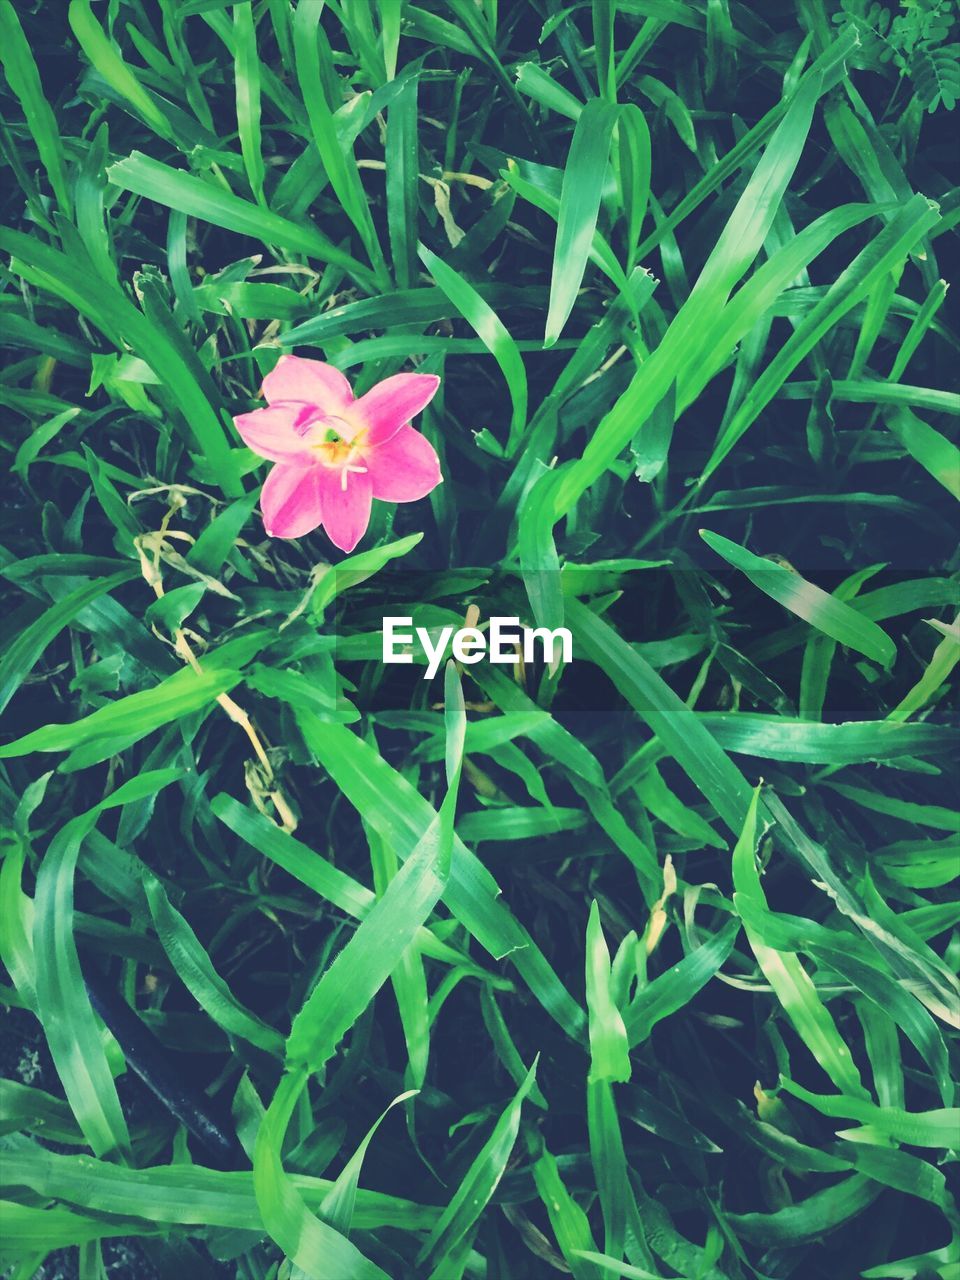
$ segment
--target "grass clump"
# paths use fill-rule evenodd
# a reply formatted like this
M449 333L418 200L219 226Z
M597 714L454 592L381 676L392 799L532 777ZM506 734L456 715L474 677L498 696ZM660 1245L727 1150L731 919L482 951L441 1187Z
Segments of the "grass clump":
M8 1277L221 1276L247 1280L535 1280L550 1275L765 1280L957 1276L960 1240L949 1177L960 1136L952 1065L957 1023L956 661L957 331L946 293L956 252L955 5L775 4L451 0L0 3L5 182L0 308L8 360L3 376L0 959L4 1016L1 1262ZM345 372L358 396L402 372L441 378L416 426L438 455L444 482L415 502L378 501L357 548L344 556L321 529L290 540L267 537L257 502L269 465L240 439L233 420L262 408L262 380L291 352ZM571 663L448 665L435 681L380 661L385 615L433 630L502 616L573 633ZM354 461L347 421L322 446Z

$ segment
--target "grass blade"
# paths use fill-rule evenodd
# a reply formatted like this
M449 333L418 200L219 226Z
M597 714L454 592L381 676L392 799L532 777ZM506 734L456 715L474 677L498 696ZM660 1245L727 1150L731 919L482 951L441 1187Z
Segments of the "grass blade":
M960 449L904 406L895 406L883 416L887 426L900 442L908 454L917 462L955 498L960 499Z
M618 117L618 110L608 102L594 100L586 104L577 121L563 178L544 344L550 347L559 338L572 309L583 278L596 227L602 189L613 133Z
M514 1146L519 1128L522 1105L534 1084L536 1061L514 1097L500 1116L491 1135L471 1164L429 1236L418 1257L418 1265L435 1264L434 1276L443 1269L443 1263L455 1256L501 1179Z
M146 898L157 935L177 974L197 1001L217 1024L230 1034L241 1038L278 1057L283 1057L284 1038L253 1015L237 1001L227 985L214 968L207 953L184 917L171 905L161 884L154 876L147 876L144 882Z
M68 21L78 42L91 63L117 93L127 100L143 119L157 134L168 141L175 141L175 132L164 112L145 89L104 32L92 12L89 0L69 0Z
M589 1022L591 1057L590 1080L623 1082L630 1079L631 1072L627 1034L621 1014L613 999L610 986L610 956L603 936L597 904L595 900L591 905L587 928L586 951L586 993Z
M109 180L121 188L226 229L312 256L320 260L340 266L364 284L376 288L375 283L366 268L350 255L331 242L316 228L294 222L212 185L199 178L135 151L125 159L109 167L107 172Z
M700 537L728 563L742 572L759 589L824 634L889 668L897 656L895 645L882 629L830 594L812 584L793 571L757 555L721 536L706 530L700 530Z
M262 151L260 92L260 64L256 41L256 31L251 0L241 0L234 8L236 107L241 147L248 180L255 200L260 204L264 204L263 189L265 170Z
M39 154L59 206L68 218L71 214L72 203L67 182L65 158L57 121L44 93L36 63L11 0L4 0L0 7L0 57L8 83L21 104L26 122L35 140Z
M747 925L746 936L763 973L801 1039L838 1088L851 1097L866 1098L866 1093L849 1049L795 953L776 950L765 945L755 931ZM757 910L764 911L767 905L755 864L755 852L758 836L757 825L758 787L754 794L749 813L733 855L734 905L742 895Z
M417 252L441 290L456 310L470 325L498 363L506 381L512 404L512 413L505 453L507 457L513 456L519 446L527 418L527 379L523 361L513 339L493 309L463 277L422 244Z

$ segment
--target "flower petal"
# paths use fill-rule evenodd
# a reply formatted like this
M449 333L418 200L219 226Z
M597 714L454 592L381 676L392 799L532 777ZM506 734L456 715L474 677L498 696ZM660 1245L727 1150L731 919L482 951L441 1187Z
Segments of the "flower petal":
M260 501L267 536L290 539L304 536L319 526L322 520L320 477L324 469L317 465L305 466L289 463L279 463L272 468L263 485Z
M291 462L298 458L305 462L311 457L306 447L303 434L295 429L304 412L304 405L300 403L279 403L272 407L261 409L234 417L234 422L243 441L255 453L269 460Z
M326 412L335 413L351 404L354 398L350 385L344 374L325 362L284 354L275 367L263 380L262 394L271 406L278 401L295 401L317 405Z
M348 554L354 549L366 531L369 522L372 503L372 485L367 472L346 472L346 488L343 484L344 472L337 468L316 468L320 474L319 482L323 506L323 526L333 544Z
M404 426L387 441L365 452L363 458L372 482L373 496L378 499L393 502L415 501L427 495L442 481L439 459L433 447L425 437L410 426Z
M440 382L436 375L401 373L381 381L353 404L353 416L364 422L369 432L368 443L372 445L380 444L395 434L428 404L435 394Z

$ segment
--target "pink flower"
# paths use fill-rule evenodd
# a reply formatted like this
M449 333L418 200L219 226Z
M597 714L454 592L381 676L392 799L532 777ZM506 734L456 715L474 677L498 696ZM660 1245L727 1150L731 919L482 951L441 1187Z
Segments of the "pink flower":
M299 539L322 524L332 542L346 553L353 550L368 527L373 498L395 503L414 501L430 493L442 480L437 454L429 442L408 424L432 399L441 380L435 375L402 373L383 380L357 400L344 374L324 362L285 354L264 380L261 392L269 406L233 418L242 439L253 452L275 463L262 487L261 508L267 535Z

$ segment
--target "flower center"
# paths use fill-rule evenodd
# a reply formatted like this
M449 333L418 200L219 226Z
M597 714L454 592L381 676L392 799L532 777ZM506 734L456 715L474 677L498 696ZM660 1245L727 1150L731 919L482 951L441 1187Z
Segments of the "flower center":
M346 491L349 473L366 473L367 469L362 463L362 447L366 433L361 430L348 439L341 430L350 426L343 419L330 415L314 425L315 440L309 446L318 456L318 461L325 467L339 470L341 474L341 488Z

